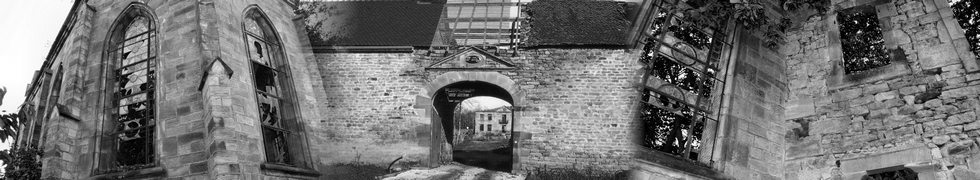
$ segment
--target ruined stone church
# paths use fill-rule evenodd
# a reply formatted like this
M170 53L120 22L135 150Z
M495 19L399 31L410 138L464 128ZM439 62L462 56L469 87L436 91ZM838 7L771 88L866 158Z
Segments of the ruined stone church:
M535 177L534 173L561 170L603 173L633 179L788 179L892 179L959 180L980 178L980 72L980 0L828 0L827 11L793 10L785 5L792 0L718 1L764 7L758 13L791 21L792 25L775 36L733 18L713 19L710 26L689 26L691 19L674 9L706 9L709 0L379 0L371 1L219 0L173 1L151 0L76 0L41 68L35 73L20 112L25 118L14 146L43 148L41 176L45 179L348 179L380 176L406 169L431 168L454 163L453 110L462 100L478 96L496 97L512 104L508 126L509 139L496 170Z

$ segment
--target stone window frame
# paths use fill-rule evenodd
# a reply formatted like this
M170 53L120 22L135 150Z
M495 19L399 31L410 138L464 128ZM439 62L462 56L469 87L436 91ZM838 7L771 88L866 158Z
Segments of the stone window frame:
M885 35L889 23L888 16L882 16L883 12L895 10L882 6L893 2L890 0L878 0L876 1L862 1L864 4L845 3L841 10L847 11L853 8L867 8L875 10L883 36L885 43L886 53L890 54L890 64L849 74L845 73L842 46L840 36L840 27L837 21L837 16L842 11L830 11L825 17L828 28L826 35L828 42L828 46L827 56L831 64L831 71L827 74L826 83L829 90L834 90L876 81L890 79L909 74L912 72L910 66L911 62L906 59L904 51L898 47L896 40L889 36Z
M963 64L964 68L967 72L972 73L980 72L980 62L976 62L980 59L980 54L974 54L970 49L970 43L965 37L965 30L960 25L953 12L950 4L950 0L928 0L924 2L927 6L931 5L935 6L940 14L940 39L947 39L954 45L953 48Z
M941 165L936 163L931 150L924 146L917 146L900 149L889 150L885 152L876 154L858 157L840 159L838 167L841 171L842 179L847 180L861 180L866 176L880 172L897 170L907 168L918 174L918 180L937 180L935 173L942 170Z
M877 13L873 7L869 6L858 6L838 11L838 15L837 17L839 27L838 31L842 33L838 36L841 37L843 60L843 65L845 70L845 74L860 73L858 72L886 66L890 63L891 58L887 57L876 57L872 55L879 53L883 54L888 52L884 48L884 31L879 21L878 23ZM871 16L875 19L870 19L870 23L874 25L870 31L865 33L861 33L862 30L869 30L867 29L851 29L850 31L856 30L856 32L842 31L845 27L844 25L850 23L841 23L842 17L855 16L852 18L858 18L862 14ZM877 39L872 39L868 42L858 42L848 41L848 42L857 44L842 44L845 43L844 39L848 39L852 36L860 37L861 36L871 36L875 35L875 30L877 34ZM852 58L864 58L871 59L871 64L866 64L870 67L861 67L860 64L854 64L855 62L848 63L847 61L856 61ZM872 54L866 54L863 56L847 57L848 53L861 53L861 51ZM858 23L864 23L859 21L861 19L844 19L845 22L852 20ZM887 60L888 62L876 66L878 60ZM874 47L881 45L880 50ZM882 41L876 45L878 39ZM849 67L853 65L858 65L858 67ZM853 69L852 72L848 72L848 69ZM853 27L856 28L863 28L861 27Z
M271 69L278 77L274 86L279 89L278 96L274 96L280 107L279 119L283 125L279 128L266 126L262 121L261 114L255 119L259 121L259 129L262 139L264 162L260 165L266 175L277 175L288 174L306 176L316 176L320 174L313 169L314 166L306 132L303 127L300 106L296 104L298 100L293 80L294 76L282 45L282 39L268 15L259 6L252 4L245 8L242 14L241 21L242 39L249 71L251 76L251 82L256 100L256 105L260 103L259 99L264 93L256 87L257 80L255 74L256 68L262 68ZM277 130L288 133L284 138L291 136L290 141L285 142L287 148L283 154L290 156L290 162L274 162L270 160L269 145L265 139L269 136L266 132L267 129ZM267 47L262 47L266 53L268 64L261 64L261 60L252 59L252 52L257 50L250 41L251 38L260 41ZM246 23L251 20L257 23L261 35L250 32ZM261 107L257 105L257 111L261 111ZM286 114L293 118L284 118Z
M886 168L874 170L867 171L867 174L862 177L862 179L865 179L870 177L875 176L887 175L892 173L903 174L903 172L907 172L911 174L908 175L913 175L910 173L918 174L913 170L907 167L903 166L896 166L894 167ZM890 178L888 177L881 177L884 178ZM908 177L906 176L901 176L904 177ZM918 176L915 177L918 178Z
M128 42L126 32L135 19L139 17L147 19L147 31L139 34L147 36L145 40L149 42L147 59L138 60L132 64L139 64L143 61L149 66L160 67L159 53L158 28L157 16L153 13L152 9L143 3L133 2L121 11L107 33L103 53L103 63L105 68L110 70L104 71L104 77L103 89L113 89L113 91L104 91L103 118L99 125L100 129L97 133L97 145L96 153L93 153L96 159L92 174L98 175L98 177L108 177L129 178L159 176L166 173L164 168L160 166L159 150L157 150L160 132L156 130L160 120L154 120L150 127L144 127L139 130L149 129L147 145L150 152L144 152L143 156L148 156L148 162L129 166L121 166L114 164L117 155L114 149L118 146L114 141L106 141L110 138L115 138L118 132L115 128L116 115L114 115L118 110L115 101L122 99L116 97L114 89L117 89L116 69L121 69L116 61L120 60L114 51L121 49L120 45ZM159 111L156 110L158 102L148 96L148 101L150 101L153 118L159 117ZM158 97L162 94L160 90L154 89L140 92ZM148 75L147 78L159 79L159 72L152 75ZM153 80L154 85L160 82ZM135 35L134 38L142 35Z

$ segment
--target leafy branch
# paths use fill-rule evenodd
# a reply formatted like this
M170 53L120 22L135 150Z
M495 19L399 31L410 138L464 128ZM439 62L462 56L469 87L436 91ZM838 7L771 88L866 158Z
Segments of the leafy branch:
M16 113L8 113L6 114L0 114L0 142L7 142L7 140L16 137L18 133L17 130L20 124L21 116ZM2 111L5 112L7 111Z
M718 20L733 18L736 24L747 30L761 30L766 46L772 48L776 48L784 42L785 32L792 26L794 21L789 18L774 18L769 16L766 12L766 5L755 0L689 0L690 6L684 5L670 8L667 12L675 12L693 24L682 26L709 27L716 26L722 22L718 22ZM812 10L819 14L825 13L829 8L830 4L830 0L783 0L782 8L791 11L803 11Z
M42 150L34 147L22 147L20 148L15 148L8 150L4 150L0 151L0 159L6 166L2 179L40 179L41 175L41 167L40 158L43 152Z

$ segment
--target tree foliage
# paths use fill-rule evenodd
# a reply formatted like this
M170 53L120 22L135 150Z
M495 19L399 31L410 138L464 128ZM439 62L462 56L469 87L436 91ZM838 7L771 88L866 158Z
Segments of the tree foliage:
M40 179L41 173L41 167L40 158L43 152L41 149L30 147L21 147L8 150L4 150L0 151L0 158L6 167L4 168L5 172L3 175L2 179Z
M7 140L17 136L18 132L16 131L18 127L19 123L20 116L16 113L9 113L5 114L0 114L0 142L7 142Z
M771 48L775 48L784 41L784 33L791 27L794 20L793 16L778 18L771 17L771 14L766 11L766 3L761 0L689 0L688 3L692 6L678 6L668 10L677 12L694 24L686 26L707 27L712 27L719 24L718 20L731 18L735 20L736 24L747 30L757 30L761 31L766 45ZM788 13L795 14L809 10L816 11L817 14L824 14L829 8L830 0L782 0L782 9L792 11Z

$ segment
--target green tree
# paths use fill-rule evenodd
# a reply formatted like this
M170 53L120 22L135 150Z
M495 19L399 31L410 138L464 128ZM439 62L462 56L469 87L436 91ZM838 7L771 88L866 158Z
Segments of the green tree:
M1 112L5 114L0 114L0 142L7 142L8 139L12 139L14 137L18 134L17 130L19 123L20 116L16 113L6 113L6 110Z
M39 157L40 158L43 152L42 150L32 147L22 147L18 148L14 148L9 150L4 150L0 151L0 160L2 160L5 166L5 172L1 179L40 179L41 165Z
M0 160L5 166L4 168L5 172L0 179L40 179L41 165L39 159L41 156L43 151L34 147L12 147L11 149L0 151ZM6 142L18 135L17 129L20 124L20 120L23 119L18 113L8 113L5 111L0 111L0 138L0 142ZM7 91L5 87L0 87L0 105L2 105L3 98Z

